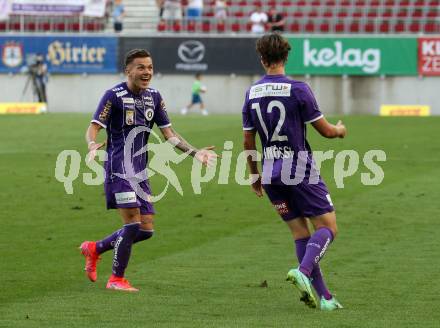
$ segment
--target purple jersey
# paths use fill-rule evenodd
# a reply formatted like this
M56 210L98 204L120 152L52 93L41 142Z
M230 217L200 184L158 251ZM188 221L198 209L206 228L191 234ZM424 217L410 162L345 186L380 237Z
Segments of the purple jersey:
M312 164L312 156L311 149L306 139L306 124L317 120L323 117L322 113L319 111L317 103L311 90L306 83L289 79L284 75L267 75L251 86L247 93L242 113L244 130L256 130L260 137L263 149L263 169L262 178L263 184L296 184L294 183L286 183L286 177L291 180L301 175L306 182L310 177L310 168Z
M151 129L155 123L161 128L171 126L164 103L160 94L157 90L150 88L142 91L138 94L132 93L124 82L105 92L100 102L91 122L101 125L107 132L107 146L108 160L105 164L106 178L107 183L117 180L117 175L123 175L130 178L124 167L124 148L127 138L132 130L137 127L146 127L149 131L142 131L135 136L130 158L135 174L146 171L148 156L146 150L139 155L131 157L137 152L144 148L147 145Z

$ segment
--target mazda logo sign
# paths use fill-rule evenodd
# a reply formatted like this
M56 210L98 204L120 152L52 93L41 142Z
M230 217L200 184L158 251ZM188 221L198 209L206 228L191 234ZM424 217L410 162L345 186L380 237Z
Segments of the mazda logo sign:
M194 40L189 40L191 41L186 41L180 44L178 48L178 55L181 60L186 63L197 63L201 61L204 57L205 53L205 46L201 42Z

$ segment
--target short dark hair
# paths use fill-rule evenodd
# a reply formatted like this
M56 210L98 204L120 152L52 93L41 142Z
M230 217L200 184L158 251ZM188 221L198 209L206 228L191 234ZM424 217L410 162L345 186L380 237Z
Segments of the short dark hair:
M256 45L256 50L259 54L264 64L268 66L281 62L285 63L287 60L289 52L291 49L289 42L278 33L276 31L275 33L267 34L258 39Z
M147 50L141 49L133 49L129 51L128 51L125 57L125 62L124 64L126 68L130 63L131 63L135 60L133 59L140 58L151 57L151 55Z

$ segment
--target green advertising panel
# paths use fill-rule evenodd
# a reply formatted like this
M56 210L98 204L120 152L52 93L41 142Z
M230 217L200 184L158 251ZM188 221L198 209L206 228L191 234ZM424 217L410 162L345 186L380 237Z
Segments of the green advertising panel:
M303 74L318 75L417 75L417 38L361 38L348 38L340 37L316 38L294 37L289 39L292 48L286 68L286 73L293 75Z

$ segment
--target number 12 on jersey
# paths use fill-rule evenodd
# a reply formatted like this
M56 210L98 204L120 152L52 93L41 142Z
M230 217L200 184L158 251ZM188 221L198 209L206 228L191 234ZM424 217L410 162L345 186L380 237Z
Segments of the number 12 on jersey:
M272 113L273 109L276 108L280 111L280 115L278 123L272 135L270 142L279 141L287 141L288 137L284 135L279 134L282 127L285 121L286 113L285 107L283 103L277 100L272 100L268 105L266 110L268 114ZM262 117L261 108L259 103L252 103L252 109L255 109L263 131L266 136L267 140L269 140L269 133L266 125Z

